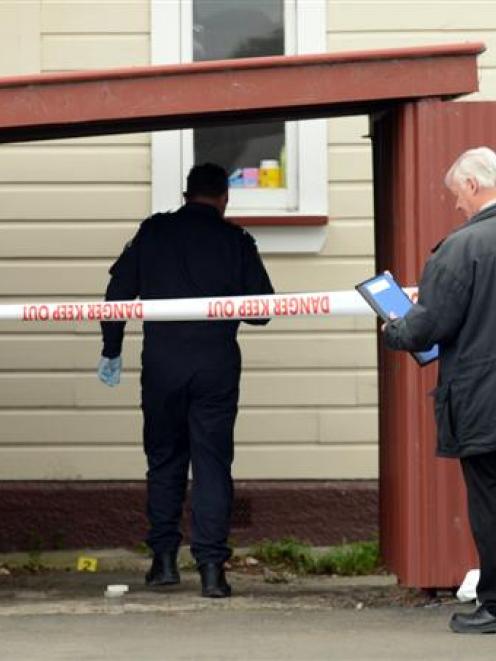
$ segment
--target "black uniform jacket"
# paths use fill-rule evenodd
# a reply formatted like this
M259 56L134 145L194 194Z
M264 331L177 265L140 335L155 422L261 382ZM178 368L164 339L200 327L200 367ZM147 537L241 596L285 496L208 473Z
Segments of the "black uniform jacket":
M438 386L435 392L435 410L438 432L438 455L449 457L462 457L496 451L496 203L476 214L465 224L453 232L435 248L425 267L419 286L419 299L404 318L387 323L384 335L387 346L394 349L424 350L439 342L440 349Z
M249 233L225 220L213 206L189 202L174 213L156 214L142 222L139 230L110 269L111 278L106 293L106 300L157 299L268 294L273 294L272 285L261 260L254 240ZM181 322L144 322L143 366L151 366L182 361L186 366L197 367L208 366L213 360L235 365L239 360L239 349L235 338L240 321L195 321ZM121 353L125 322L103 322L101 326L104 340L103 355L112 358ZM250 323L266 324L268 320L250 320Z

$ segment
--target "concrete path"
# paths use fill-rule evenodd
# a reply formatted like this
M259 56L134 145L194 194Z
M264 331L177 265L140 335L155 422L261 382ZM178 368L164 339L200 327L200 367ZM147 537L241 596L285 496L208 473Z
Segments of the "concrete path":
M269 582L262 575L230 574L235 596L226 600L208 600L200 597L198 576L193 572L183 572L182 584L168 590L151 591L144 588L141 571L100 572L95 574L58 571L43 571L33 575L23 574L0 575L0 661L276 661L378 660L493 661L496 657L496 636L463 636L450 633L447 624L452 611L473 608L458 605L449 594L434 602L396 586L394 577L376 576L345 579L326 577L289 578L287 583ZM103 592L108 583L127 583L131 591L121 603L103 598Z
M323 608L306 610L288 608L272 609L258 609L254 603L251 609L220 608L213 606L200 611L135 612L118 615L49 615L0 617L0 656L3 661L184 661L256 661L379 660L383 661L442 660L495 660L495 636L458 636L447 631L447 621L452 608L444 607L434 610L404 608L349 610Z

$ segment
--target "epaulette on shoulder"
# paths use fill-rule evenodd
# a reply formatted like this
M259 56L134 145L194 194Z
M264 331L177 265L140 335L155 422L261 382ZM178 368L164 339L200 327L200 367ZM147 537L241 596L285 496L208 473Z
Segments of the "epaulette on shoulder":
M224 224L230 228L237 232L243 232L244 228L231 220L230 218L224 216L223 220Z
M148 223L146 224L151 224L156 222L160 222L165 216L167 216L171 215L171 212L157 212L153 214L152 214L143 220L142 224Z
M159 223L163 222L166 218L173 215L173 212L158 212L149 216L142 221L140 225L140 231L143 231L149 228L154 226Z
M242 231L244 237L254 243L256 243L255 239L251 233L245 228L240 228Z

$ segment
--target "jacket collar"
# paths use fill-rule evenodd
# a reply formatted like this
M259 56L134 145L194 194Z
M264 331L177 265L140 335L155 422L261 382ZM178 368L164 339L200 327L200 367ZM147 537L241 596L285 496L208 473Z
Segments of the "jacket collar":
M496 202L489 206L479 211L470 218L464 225L464 226L476 223L490 218L494 218L496 215Z
M196 202L188 202L182 207L181 207L180 211L190 212L212 218L221 220L223 219L220 213L214 206L207 204Z
M494 203L480 211L475 214L464 223L450 232L447 236L442 239L433 247L431 251L432 253L436 252L438 248L442 245L447 238L469 226L478 222L483 222L481 221L492 219L496 220L496 203Z

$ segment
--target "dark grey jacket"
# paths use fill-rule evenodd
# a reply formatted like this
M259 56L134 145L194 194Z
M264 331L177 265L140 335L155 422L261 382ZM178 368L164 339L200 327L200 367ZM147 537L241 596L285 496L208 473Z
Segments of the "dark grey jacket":
M419 284L419 299L404 318L388 323L384 334L386 345L391 349L426 350L438 342L440 350L438 386L435 392L435 410L438 432L438 456L460 457L496 451L496 204L480 212L438 244L427 262Z

